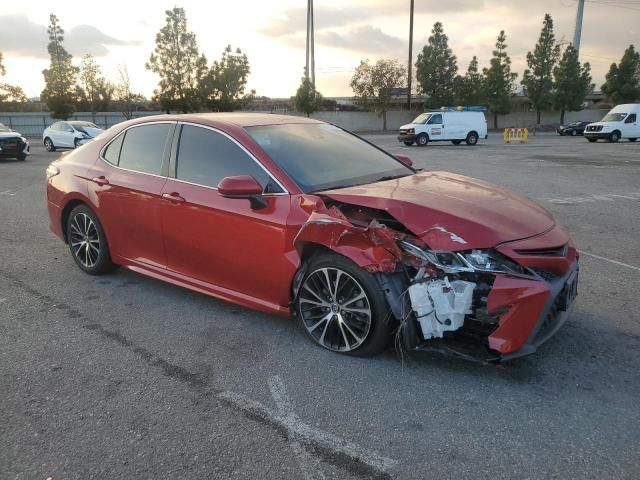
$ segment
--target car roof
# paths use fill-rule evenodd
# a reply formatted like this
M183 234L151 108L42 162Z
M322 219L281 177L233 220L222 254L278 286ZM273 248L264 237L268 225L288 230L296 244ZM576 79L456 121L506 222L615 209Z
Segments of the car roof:
M162 120L190 122L213 126L228 125L228 126L245 127L271 125L296 124L322 124L324 122L301 116L272 114L266 113L242 112L226 112L222 113L203 113L181 114L174 114L147 116L137 119L136 123L143 123Z

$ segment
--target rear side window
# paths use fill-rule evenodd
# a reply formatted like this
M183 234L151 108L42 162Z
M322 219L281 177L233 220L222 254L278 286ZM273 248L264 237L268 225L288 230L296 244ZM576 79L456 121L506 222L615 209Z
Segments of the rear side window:
M110 143L104 152L103 157L106 160L110 163L114 165L118 165L119 158L122 144L125 136L126 135L122 134L117 137L114 141Z
M188 125L183 125L178 148L176 168L176 178L203 186L216 187L225 176L248 175L253 177L262 185L266 192L281 192L280 188L270 184L270 176L239 146L227 137L212 130Z
M154 124L138 126L131 128L126 132L121 148L118 165L123 168L145 173L157 175L161 175L164 151L166 139L172 124Z

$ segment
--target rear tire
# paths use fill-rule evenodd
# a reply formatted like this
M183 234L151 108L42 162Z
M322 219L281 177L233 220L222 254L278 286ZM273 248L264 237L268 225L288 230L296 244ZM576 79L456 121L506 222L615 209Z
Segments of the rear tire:
M104 230L95 213L86 205L82 204L75 207L68 216L66 228L68 244L72 256L77 265L86 273L93 275L98 275L110 272L118 267L112 262Z
M412 146L414 142L412 141L404 141L403 143L407 146Z
M609 137L609 142L612 143L616 143L619 141L620 137L620 132L619 132L616 130L611 133Z
M472 146L476 145L478 141L479 138L477 133L475 132L470 132L467 136L465 141L467 145Z
M389 343L391 335L389 308L379 285L374 277L347 258L332 252L327 252L311 258L296 301L296 312L302 327L306 333L315 343L331 351L356 356L369 356L381 353Z
M451 140L452 144L456 145L460 145L461 144L461 140L452 140L452 142Z
M55 152L56 150L56 148L52 141L49 137L46 137L44 140L44 145L47 151L50 152Z
M427 134L423 133L422 133L418 135L416 139L416 142L418 146L425 146L428 144L429 138Z

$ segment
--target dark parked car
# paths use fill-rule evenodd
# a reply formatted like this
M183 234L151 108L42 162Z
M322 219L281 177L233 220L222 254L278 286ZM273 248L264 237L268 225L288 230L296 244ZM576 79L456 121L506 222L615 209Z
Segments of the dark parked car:
M573 122L567 125L560 125L557 130L558 133L563 136L569 135L572 136L579 135L583 135L586 127L590 122L579 121L577 122Z
M22 161L26 159L27 155L29 155L29 144L24 136L0 123L0 158L15 158Z
M380 353L396 333L407 348L436 350L493 361L510 359L531 353L556 332L569 316L577 290L578 253L568 233L545 209L532 200L489 183L453 173L414 170L408 157L390 154L336 126L301 117L243 113L152 116L118 124L93 141L51 163L47 170L47 196L51 230L68 245L75 263L88 274L105 273L118 266L255 309L281 315L295 315L311 339L328 350L359 355Z

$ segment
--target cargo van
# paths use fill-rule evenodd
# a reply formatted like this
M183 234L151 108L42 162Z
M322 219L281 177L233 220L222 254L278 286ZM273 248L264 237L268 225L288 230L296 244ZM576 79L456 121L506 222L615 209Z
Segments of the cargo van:
M480 138L487 138L487 124L484 113L480 111L457 110L442 110L422 113L409 124L401 126L399 130L398 140L408 146L415 143L419 146L424 146L433 141L450 141L455 145L459 145L463 140L468 145L476 145Z
M599 139L605 139L611 142L616 142L621 139L629 139L629 141L634 142L640 137L640 103L624 104L618 105L608 112L601 121L589 124L585 129L584 136L590 142L595 142Z

